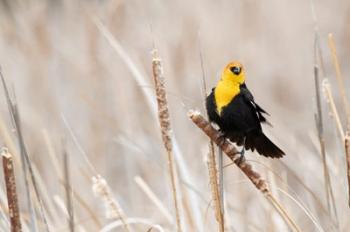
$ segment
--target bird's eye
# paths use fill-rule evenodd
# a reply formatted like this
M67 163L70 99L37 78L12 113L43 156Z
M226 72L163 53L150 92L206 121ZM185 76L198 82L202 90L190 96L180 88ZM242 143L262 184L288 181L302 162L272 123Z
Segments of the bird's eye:
M239 75L241 72L241 68L236 66L232 67L230 69L235 75Z

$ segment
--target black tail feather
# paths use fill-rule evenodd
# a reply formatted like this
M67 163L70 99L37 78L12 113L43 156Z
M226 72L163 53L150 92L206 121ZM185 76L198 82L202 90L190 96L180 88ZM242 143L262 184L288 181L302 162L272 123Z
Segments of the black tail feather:
M245 148L248 150L251 149L252 151L257 150L258 153L266 157L277 158L281 158L281 157L286 154L278 147L266 136L261 132L260 133L247 136L245 144Z

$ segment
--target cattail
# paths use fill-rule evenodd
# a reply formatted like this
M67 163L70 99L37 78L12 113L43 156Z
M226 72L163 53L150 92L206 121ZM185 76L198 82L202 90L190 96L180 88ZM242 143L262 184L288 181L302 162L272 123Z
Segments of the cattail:
M3 148L2 150L3 168L6 185L7 196L9 212L11 227L11 231L14 232L18 232L22 231L21 225L19 208L18 203L18 199L16 190L16 186L12 156L8 151L7 148Z
M165 148L167 152L168 163L172 189L174 205L175 206L176 218L177 230L182 232L182 228L180 214L180 210L178 192L177 184L176 165L174 161L173 150L173 146L171 137L172 129L171 131L170 117L169 113L164 80L162 64L156 50L153 53L152 66L154 82L155 82L156 94L158 106L158 116L161 130L162 138Z

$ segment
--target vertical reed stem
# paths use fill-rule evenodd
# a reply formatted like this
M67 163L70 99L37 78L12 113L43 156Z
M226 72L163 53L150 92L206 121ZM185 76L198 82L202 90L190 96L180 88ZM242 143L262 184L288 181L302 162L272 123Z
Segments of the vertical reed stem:
M69 217L68 222L70 230L70 232L74 232L75 230L74 222L74 218L73 201L71 183L70 178L70 170L69 157L66 151L65 150L63 154L64 172L65 183L66 199L67 209Z
M323 121L322 107L320 89L321 91L320 84L319 68L318 61L318 55L317 51L319 39L319 36L317 31L315 31L314 48L314 76L315 88L316 98L317 112L315 115L316 126L317 130L320 147L323 167L323 171L325 184L325 188L326 198L328 210L330 213L331 209L331 199L333 195L333 192L328 168L327 161L325 146L324 132Z
M215 213L216 219L218 223L219 229L220 232L224 232L224 219L222 211L222 202L220 198L220 193L217 175L217 168L215 155L214 144L212 140L211 139L209 146L210 152L209 150L208 165L209 173L211 190L215 208Z
M212 196L214 203L216 220L217 220L220 232L224 231L225 222L224 211L224 196L223 173L223 154L219 147L218 162L219 164L217 169L216 161L216 157L215 153L214 144L212 140L210 140L209 145L208 170L209 169L210 184ZM205 105L207 94L207 89L205 72L204 67L204 63L203 56L200 44L200 37L198 37L200 62L202 73L202 79L201 77L202 85L202 94L204 106L204 110L206 107L206 103ZM219 175L219 181L217 180Z
M330 33L328 36L328 41L332 56L333 64L335 68L337 81L338 83L339 90L342 98L343 104L347 117L347 119L350 115L349 103L348 102L345 91L345 87L343 78L340 67L337 55L334 39L333 34Z
M350 208L350 137L349 130L345 138L345 149L346 153L347 169L348 186L348 192L349 196L348 203Z

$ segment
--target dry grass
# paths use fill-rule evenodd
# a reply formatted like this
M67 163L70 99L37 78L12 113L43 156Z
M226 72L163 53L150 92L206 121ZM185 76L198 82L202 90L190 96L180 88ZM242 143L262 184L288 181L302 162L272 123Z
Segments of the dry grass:
M222 210L223 206L221 199L218 181L218 173L217 169L214 144L210 141L209 147L208 162L207 160L208 166L209 178L211 190L212 198L214 203L216 220L218 221L218 225L219 229L220 232L224 231L225 227L224 222L224 215Z
M7 87L0 99L0 139L13 156L20 214L23 231L175 231L176 226L184 231L317 231L346 232L350 226L349 216L348 165L348 138L345 132L348 125L349 69L347 64L350 52L348 27L350 3L346 0L331 1L201 1L126 1L116 0L94 1L7 1L0 1L0 67ZM247 159L263 181L254 182L265 194L261 194L241 170L230 165L232 160L224 155L222 161L225 168L220 168L219 153L213 153L213 147L208 148L208 139L187 117L188 109L197 109L204 113L203 100L217 81L221 69L232 59L241 60L247 71L247 84L259 104L271 114L270 120L275 127L263 129L287 154L282 160L271 160L247 151ZM153 83L152 50L157 47L166 79L166 118L159 118L156 89ZM10 215L6 212L7 199L4 180L0 189L0 231L10 231ZM65 150L70 162L61 159Z

